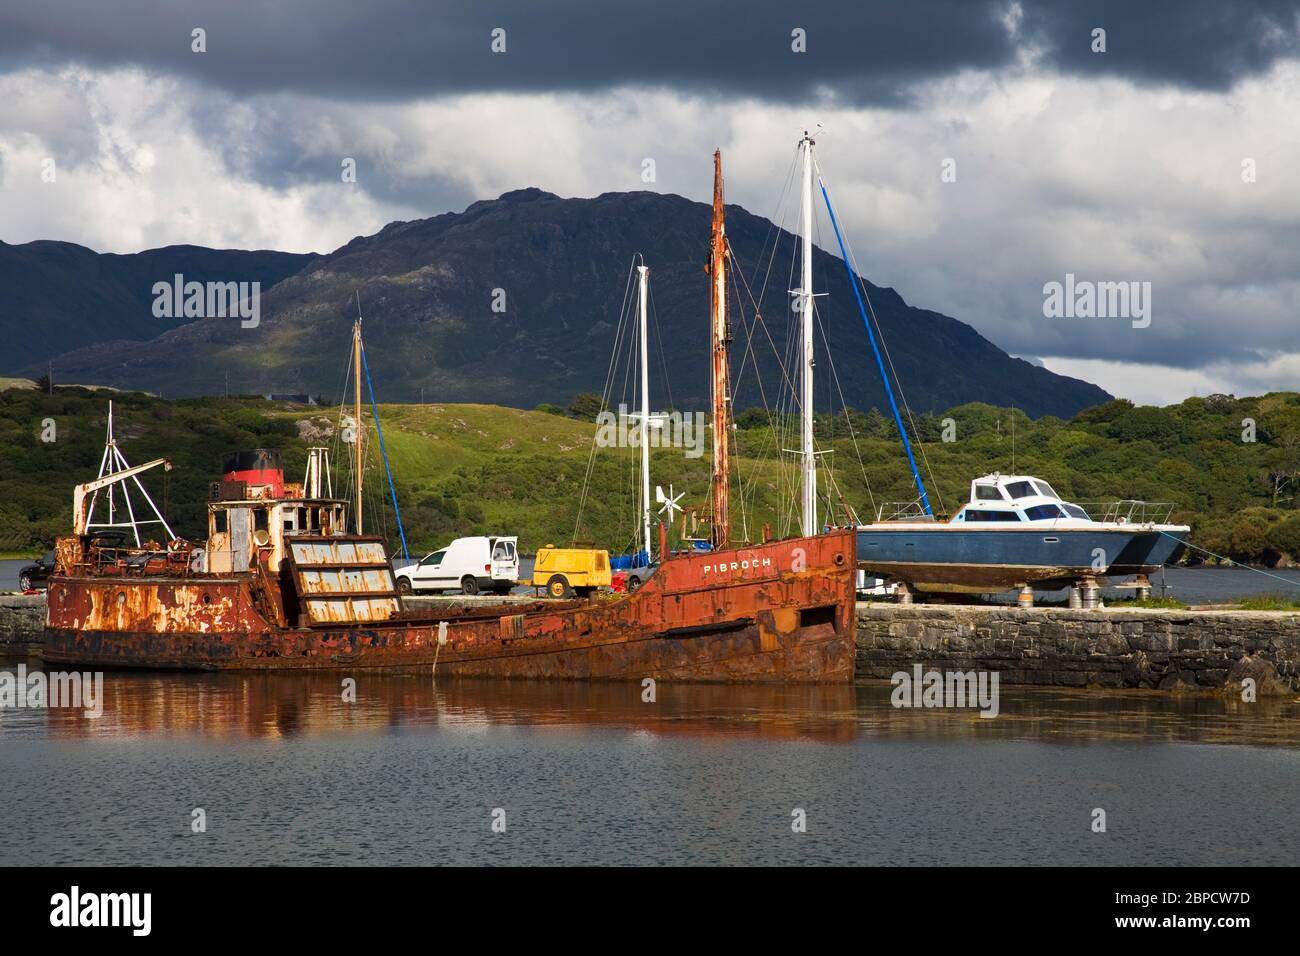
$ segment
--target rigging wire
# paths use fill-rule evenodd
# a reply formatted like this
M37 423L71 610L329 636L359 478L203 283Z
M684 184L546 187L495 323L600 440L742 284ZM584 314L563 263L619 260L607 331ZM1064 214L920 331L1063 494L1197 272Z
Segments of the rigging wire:
M611 351L610 361L601 397L603 403L608 395L612 386L616 361L628 314L628 305L632 287L632 281L636 260L634 256L628 270L623 301L620 309L618 325L616 329L614 347ZM580 530L587 497L594 468L597 445L598 430L593 436L591 447L579 499L573 537L575 543Z
M671 383L668 373L666 358L666 351L663 345L653 290L652 286L647 283L648 301L650 313L653 319L653 324L656 342L658 346L664 388L668 398L667 408L671 410L675 408L671 391Z
M793 439L802 405L790 371L796 362L801 336L797 313L790 309L785 329L784 350L777 348L770 329L763 317L762 309L783 235L789 234L793 243L787 285L792 287L799 233L785 229L792 186L798 165L799 150L796 146L793 152L776 210L771 220L753 272L755 284L761 269L763 281L756 296L742 269L735 270L754 309L753 320L744 323L746 347L737 384L738 395L746 368L752 361L759 391L769 423L769 432L778 460L777 485L780 499L789 503L788 509L776 516L783 535L797 520L796 495L800 479L799 471L782 450ZM781 372L785 389L778 391L774 409L758 372L758 355L754 348L755 328L761 326ZM751 500L756 500L761 467L766 458L762 456L754 465L748 485ZM832 472L828 472L831 486L838 487ZM768 441L766 437L760 450L766 455ZM742 502L747 497L742 477Z
M942 512L946 510L940 489L934 478L925 450L924 443L919 441L920 433L896 372L882 329L876 316L869 292L863 279L850 243L841 232L837 232L837 237L844 243L845 263L851 273L854 291L865 299L867 312L879 340L890 375L899 385L899 392L905 413L914 433L918 434L918 445L923 463L930 478L930 485L935 491ZM828 188L822 180L820 167L814 159L822 189L826 195L829 209ZM906 447L909 443L904 433L902 438ZM889 392L889 383L885 382L886 391Z
M821 319L820 312L815 310L818 328L822 336L832 374L832 378L844 410L846 422L860 468L867 493L872 513L876 513L876 506L869 479L866 472L864 463L848 406L843 393L837 370L832 357L825 326Z
M352 486L355 478L355 463L351 454L344 455L344 428L343 421L346 416L344 411L347 406L347 393L348 385L352 379L352 361L350 358L345 364L345 373L343 379L341 395L333 438L330 444L331 452L331 458L336 462L342 459L347 459L347 481L341 486L345 489ZM354 441L360 440L360 432L359 423L354 423ZM353 521L355 526L356 517L354 515Z
M409 552L391 469L385 446L381 423L364 347L360 348L362 365L372 408L379 448L388 480L396 522L402 546L404 560L409 560ZM380 506L381 526L386 530L386 516L382 507L382 495L380 495Z

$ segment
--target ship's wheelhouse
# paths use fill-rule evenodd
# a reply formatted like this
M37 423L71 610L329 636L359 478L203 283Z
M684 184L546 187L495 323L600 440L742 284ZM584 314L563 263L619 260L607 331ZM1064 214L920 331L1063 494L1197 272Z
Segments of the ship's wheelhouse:
M253 548L271 546L271 567L278 568L284 556L284 538L296 535L327 536L346 534L346 503L336 499L283 498L213 501L208 505L208 537L203 570L213 574L248 571Z

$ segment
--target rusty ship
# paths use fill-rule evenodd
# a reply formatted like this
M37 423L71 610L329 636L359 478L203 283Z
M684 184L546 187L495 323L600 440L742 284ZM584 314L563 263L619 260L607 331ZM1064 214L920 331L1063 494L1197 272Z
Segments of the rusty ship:
M174 540L166 548L130 547L101 535L76 534L58 540L56 574L51 578L43 654L46 662L81 666L195 669L431 668L434 672L500 677L823 682L850 680L853 661L853 532L847 531L667 557L640 590L613 600L551 601L406 611L396 591L383 539L342 531L346 502L297 496L285 496L215 502L209 506L210 535L205 548ZM247 556L247 571L231 561Z
M133 468L115 445L110 408L107 446L98 478L74 490L73 534L60 537L48 592L44 660L74 666L253 671L382 668L489 677L751 682L847 682L853 672L855 533L850 529L817 533L814 495L807 496L801 536L747 543L731 541L728 514L730 407L726 302L728 254L723 218L721 158L715 153L713 218L709 260L715 441L708 550L669 551L664 524L659 526L659 567L636 592L615 597L409 609L398 592L384 539L363 533L361 506L361 374L364 360L360 320L354 326L356 497L352 501L331 496L328 449L310 449L303 483L287 483L275 452L247 453L230 458L207 506L207 537L202 543L176 537L140 482L141 473L169 464L162 458ZM131 487L145 502L136 510L127 495ZM158 523L164 533L152 538L141 528Z

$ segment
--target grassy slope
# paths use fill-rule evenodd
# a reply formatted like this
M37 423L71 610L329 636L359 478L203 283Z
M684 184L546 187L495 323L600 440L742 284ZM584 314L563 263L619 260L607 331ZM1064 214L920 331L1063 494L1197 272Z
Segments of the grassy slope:
M1051 417L1030 422L1025 415L978 404L950 410L956 441L941 442L942 418L918 421L936 481L931 497L953 509L964 499L970 478L992 470L1011 471L1011 423L1015 417L1015 470L1044 476L1066 497L1084 501L1123 496L1176 502L1176 516L1192 522L1196 541L1241 560L1267 559L1269 550L1300 554L1300 516L1287 489L1274 504L1261 472L1293 466L1300 435L1300 396L1282 393L1251 399L1191 400L1167 409L1134 408L1118 401L1086 411L1068 423ZM516 532L524 549L572 540L595 425L550 414L484 405L381 406L385 436L412 551L423 552L461 533ZM181 534L201 537L207 484L218 475L225 452L261 446L281 448L289 480L300 478L309 444L334 445L336 490L347 488L350 472L345 449L332 436L338 411L243 399L202 399L168 402L136 393L115 393L119 446L135 465L166 454L176 466L169 475L152 472L145 481ZM72 484L92 478L98 471L108 393L63 387L50 396L28 389L0 390L0 550L39 549L68 527ZM856 416L856 452L843 419L819 421L819 441L833 445L837 489L865 520L873 515L872 501L909 499L915 495L893 426L876 415ZM795 443L756 426L738 432L740 490L733 490L733 524L739 534L744 516L752 538L766 521L780 534L791 531L793 462L774 459L771 450ZM619 551L630 545L635 535L638 453L632 449L602 449L596 453L579 535ZM688 459L680 449L652 449L652 481L685 492L683 503L700 503L708 489L708 456ZM368 530L380 529L397 542L382 472L373 443L366 498ZM1243 417L1257 421L1258 442L1241 441ZM41 442L42 422L54 419L59 440Z

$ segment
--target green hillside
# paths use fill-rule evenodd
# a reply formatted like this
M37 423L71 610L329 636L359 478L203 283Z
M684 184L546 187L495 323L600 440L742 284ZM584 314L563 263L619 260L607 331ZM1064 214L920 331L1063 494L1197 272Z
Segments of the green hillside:
M1014 471L1046 477L1064 497L1085 502L1122 497L1174 502L1176 517L1193 525L1193 542L1237 560L1275 563L1300 554L1300 517L1293 484L1300 480L1300 394L1277 393L1255 398L1212 396L1161 409L1115 401L1086 410L1068 421L1047 417L1032 422L1022 413L975 404L917 420L921 449L936 480L930 498L953 511L966 496L970 478L992 471L1008 472ZM150 396L67 387L50 394L23 388L0 390L0 551L38 551L70 527L71 486L98 474L109 397L114 401L118 445L134 465L165 455L175 464L171 473L151 472L143 480L181 535L202 538L207 490L228 451L259 447L281 448L289 480L300 480L310 444L333 448L335 492L344 495L350 483L349 446L340 444L338 410L243 398L164 401ZM637 453L633 448L591 450L595 424L560 414L478 405L381 406L383 428L411 550L425 552L457 535L487 532L516 533L527 552L549 542L590 539L621 552L635 536ZM911 499L915 494L892 423L874 411L818 419L819 442L833 449L833 501L839 519L841 499L866 521L881 502ZM738 416L739 458L733 500L734 533L756 538L766 522L780 535L793 530L793 461L775 450L794 446L792 433L774 437L767 415L751 409ZM684 494L683 503L700 503L707 492L709 454L689 459L680 448L652 451L652 480ZM376 444L372 439L366 476L366 530L380 530L397 549L397 533ZM55 441L41 440L51 421ZM582 493L590 462L591 473L585 500Z

